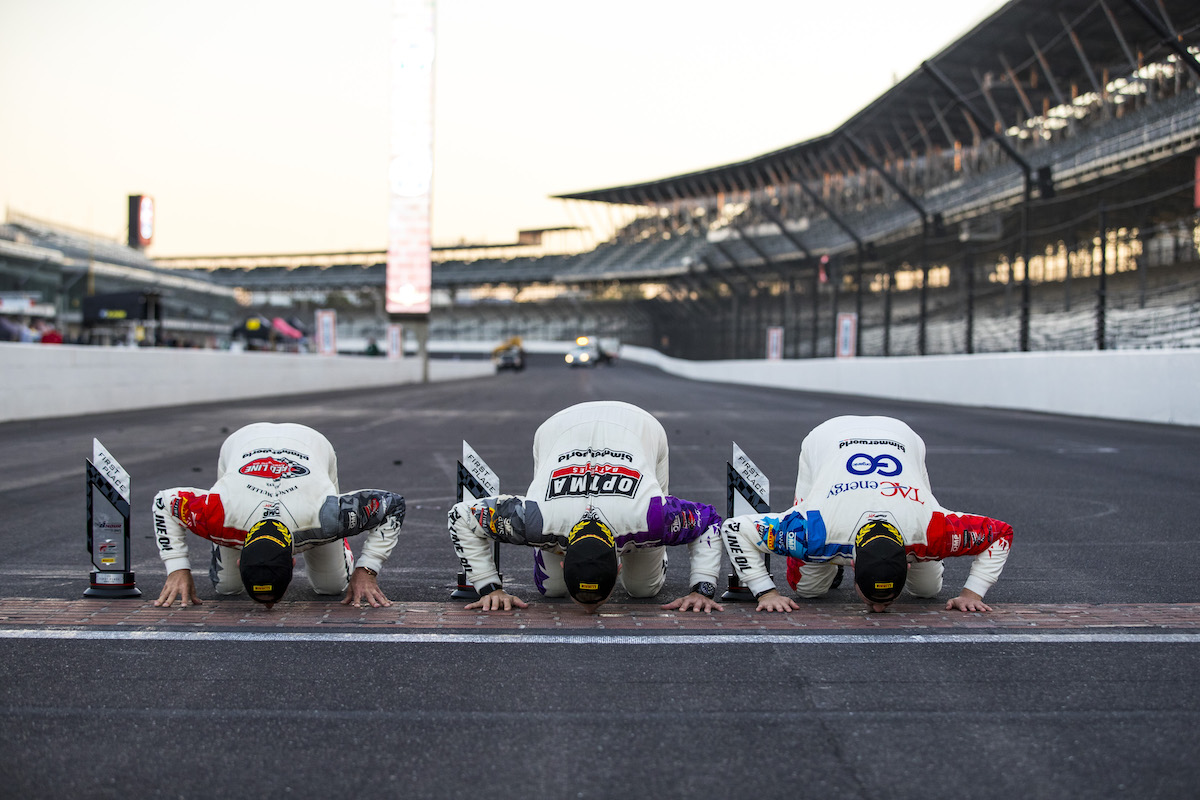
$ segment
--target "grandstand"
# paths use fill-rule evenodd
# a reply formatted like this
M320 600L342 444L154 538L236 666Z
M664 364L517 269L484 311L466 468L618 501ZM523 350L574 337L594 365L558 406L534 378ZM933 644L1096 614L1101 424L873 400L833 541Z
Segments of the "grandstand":
M17 316L51 318L70 342L91 343L170 344L211 347L227 341L239 315L239 289L215 283L207 275L187 275L159 267L139 250L99 236L9 211L5 223L0 226L0 295L27 297L34 301L12 313ZM127 313L109 320L86 318L86 307L110 297L112 307L125 312L134 307L142 307L145 316Z
M856 314L859 355L883 355L1198 346L1200 274L1197 174L1200 169L1200 4L1184 0L1013 0L925 61L922 66L826 135L740 162L640 183L563 194L562 202L612 210L625 221L608 240L582 252L548 252L521 241L507 246L434 248L432 337L446 340L571 339L582 330L690 358L763 357L768 328L782 328L784 358L833 356L838 314ZM384 251L276 256L182 257L155 261L221 287L243 290L255 308L283 300L301 317L319 307L338 307L342 338L382 335Z

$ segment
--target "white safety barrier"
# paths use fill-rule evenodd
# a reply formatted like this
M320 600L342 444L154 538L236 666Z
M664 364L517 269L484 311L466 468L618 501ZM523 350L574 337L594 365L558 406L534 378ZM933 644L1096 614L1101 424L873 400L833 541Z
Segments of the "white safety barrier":
M671 358L649 348L624 345L620 357L692 379L797 390L1195 426L1200 425L1200 350L1084 351L838 359L689 361ZM160 348L139 349L0 343L0 422L275 395L285 386L289 393L332 391L348 387L370 387L419 382L420 360L411 356L395 361L382 358L231 352ZM482 377L495 371L489 360L430 360L430 381ZM496 343L430 342L430 352L488 353ZM569 342L526 342L528 352L555 353L567 350Z
M1091 417L1200 426L1200 350L1142 350L1017 353L907 357L866 357L834 359L689 361L671 358L649 348L622 346L621 359L655 366L669 373L700 380L819 392L993 408L1014 409Z
M415 356L394 360L388 358L164 348L140 348L0 343L0 422L57 417L228 400L414 383L422 380L422 364ZM478 377L495 373L493 365L487 359L463 360L434 359L429 362L429 380L440 381Z

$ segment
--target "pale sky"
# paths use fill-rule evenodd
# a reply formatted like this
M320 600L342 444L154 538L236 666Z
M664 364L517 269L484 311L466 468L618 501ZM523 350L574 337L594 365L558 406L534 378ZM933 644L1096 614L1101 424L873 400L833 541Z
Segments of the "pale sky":
M387 243L390 0L205 0L0 0L0 206L123 241L129 194L154 196L158 228L150 256L288 253L383 249ZM663 178L749 158L827 133L1004 4L999 0L739 0L735 3L706 0L438 0L432 225L434 244L515 242L517 230L594 222L585 211L549 196Z

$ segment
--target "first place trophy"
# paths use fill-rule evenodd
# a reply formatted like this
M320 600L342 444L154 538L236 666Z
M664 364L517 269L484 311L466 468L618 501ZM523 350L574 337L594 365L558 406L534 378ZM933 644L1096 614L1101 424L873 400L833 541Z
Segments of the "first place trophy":
M464 439L462 460L457 463L456 501L460 502L468 498L473 501L499 494L499 479L497 474L474 450ZM473 585L469 582L465 570L457 574L456 587L450 596L454 599L478 600L479 596ZM494 541L493 546L493 556L495 565L499 571L499 541Z
M768 478L741 449L734 441L732 445L733 460L727 463L727 496L726 517L769 513L769 499L770 484ZM755 598L740 580L735 569L728 577L728 587L721 597L722 601L750 601ZM770 559L769 554L764 560L769 574Z
M90 584L83 596L105 598L128 598L142 596L135 584L135 575L130 569L130 474L110 455L99 441L94 438L93 459L86 462L87 480L87 545L95 568L90 574Z

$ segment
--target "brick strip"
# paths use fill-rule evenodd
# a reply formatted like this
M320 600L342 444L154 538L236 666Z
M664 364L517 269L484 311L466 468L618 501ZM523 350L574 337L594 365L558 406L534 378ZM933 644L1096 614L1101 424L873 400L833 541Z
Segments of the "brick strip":
M206 601L199 607L156 608L147 600L0 598L0 628L56 627L91 627L142 630L313 630L340 631L367 630L513 632L575 632L598 631L692 633L821 632L954 631L1043 631L1147 628L1157 630L1200 630L1200 604L996 604L992 613L966 613L944 610L940 604L896 604L883 614L870 614L862 604L811 603L792 613L760 613L746 603L725 603L725 612L703 613L664 611L655 604L606 604L597 615L588 615L568 602L533 601L525 610L487 613L465 610L460 602L395 602L390 608L356 608L326 601L282 602L269 611L249 600L234 598Z

